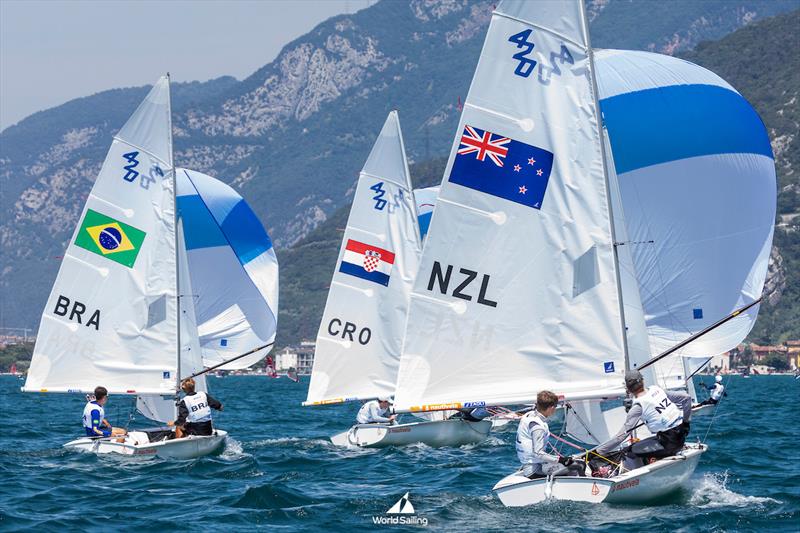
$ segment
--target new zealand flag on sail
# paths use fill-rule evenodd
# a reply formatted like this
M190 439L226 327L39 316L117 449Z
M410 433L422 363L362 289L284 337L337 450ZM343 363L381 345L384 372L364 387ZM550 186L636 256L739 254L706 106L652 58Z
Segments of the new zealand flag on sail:
M460 146L449 177L450 182L540 210L552 168L554 154L546 150L487 131L466 125L461 139Z

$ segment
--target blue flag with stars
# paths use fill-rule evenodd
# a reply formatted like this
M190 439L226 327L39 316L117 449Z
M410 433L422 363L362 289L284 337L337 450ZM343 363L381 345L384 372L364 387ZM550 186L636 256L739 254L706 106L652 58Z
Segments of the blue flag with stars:
M553 161L553 152L487 131L466 124L461 138L460 145L448 181L466 187L536 209L540 210L551 172Z

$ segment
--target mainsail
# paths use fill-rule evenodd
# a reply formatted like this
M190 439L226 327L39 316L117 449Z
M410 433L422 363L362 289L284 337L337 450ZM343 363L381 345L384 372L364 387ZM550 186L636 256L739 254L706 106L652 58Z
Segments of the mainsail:
M580 2L539 2L503 1L495 11L458 128L412 294L395 404L398 411L413 411L486 404L517 404L532 401L539 390L550 389L570 399L621 393L625 351L602 144L586 23Z
M388 117L360 175L318 335L313 369L306 404L320 404L393 395L411 286L418 267L420 244L415 208L398 116L394 111Z
M277 324L278 296L278 263L271 240L256 215L242 197L229 186L218 180L196 171L177 169L178 194L177 199L178 212L185 226L185 243L188 259L188 269L194 290L181 304L193 303L197 318L197 326L205 366L212 366L274 341ZM220 367L227 370L246 368L259 361L269 352L267 348Z
M168 77L157 82L139 107L115 137L70 240L42 317L29 373L23 391L87 392L102 384L112 393L173 393L176 385L178 342L177 338L176 269L171 122Z

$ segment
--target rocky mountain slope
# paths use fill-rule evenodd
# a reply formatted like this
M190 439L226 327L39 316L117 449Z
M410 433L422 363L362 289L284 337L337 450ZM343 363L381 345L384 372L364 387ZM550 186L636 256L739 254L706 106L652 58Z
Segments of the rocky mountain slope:
M174 95L175 163L215 175L237 187L256 208L279 247L296 244L347 201L358 171L388 110L399 108L411 160L425 160L448 151L457 116L457 102L466 92L491 12L493 1L441 0L383 1L355 14L334 17L288 45L275 60L241 82L225 77L205 83L175 84ZM35 327L66 242L113 135L146 92L146 87L108 91L35 114L0 133L0 325ZM594 45L601 47L640 48L673 53L691 48L703 39L719 37L761 18L796 8L797 0L732 0L703 2L627 0L598 0L589 3Z

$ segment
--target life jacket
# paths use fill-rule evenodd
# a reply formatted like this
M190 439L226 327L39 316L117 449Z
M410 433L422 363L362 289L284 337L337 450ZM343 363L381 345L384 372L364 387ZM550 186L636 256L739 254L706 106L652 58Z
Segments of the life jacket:
M532 410L525 414L520 420L517 431L516 446L516 450L519 461L523 464L538 463L548 462L533 454L533 435L532 426L537 426L543 429L545 434L545 443L549 433L549 427L544 417L537 410Z
M385 416L385 410L381 410L378 400L372 400L365 403L360 409L357 415L357 423L364 424L375 422L378 421L373 417L377 414L379 416Z
M641 418L651 433L655 434L679 426L683 421L683 414L680 408L671 401L669 399L663 389L657 386L650 386L647 390L644 395L638 397L633 400L633 405L639 404L642 409L642 413Z
M719 401L722 397L724 392L724 386L720 383L715 383L715 384L710 393L711 400Z
M82 419L84 428L91 430L94 427L92 421L92 411L99 411L99 419L97 425L99 428L101 421L105 418L104 409L103 407L93 401L94 402L87 402L84 408L83 415Z
M207 396L205 392L196 392L195 394L185 396L183 400L188 411L187 422L191 423L208 422L212 420L211 409L208 404Z

